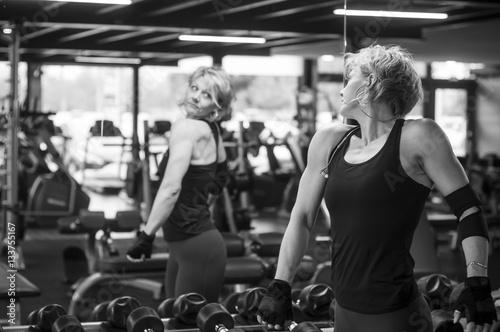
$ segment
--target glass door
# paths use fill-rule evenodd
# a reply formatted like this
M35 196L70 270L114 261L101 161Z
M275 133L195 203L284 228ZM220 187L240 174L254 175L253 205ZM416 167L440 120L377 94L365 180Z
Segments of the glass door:
M468 95L467 90L456 88L438 88L435 92L435 121L442 127L449 139L455 154L459 157L465 158L467 154L467 124L468 120L467 111L467 105Z

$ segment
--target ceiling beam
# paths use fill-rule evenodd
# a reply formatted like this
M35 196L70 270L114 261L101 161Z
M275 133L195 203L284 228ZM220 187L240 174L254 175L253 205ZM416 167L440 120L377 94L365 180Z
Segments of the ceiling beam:
M192 0L190 1L186 1L176 4L164 7L144 14L146 16L152 17L164 15L174 13L178 11L183 10L204 4L205 3L212 2L215 0Z
M487 10L483 12L479 13L475 13L459 14L451 16L446 22L441 22L430 25L424 28L425 32L426 31L448 30L466 27L475 25L479 23L494 20L500 18L500 8L496 10Z
M255 16L255 19L269 19L287 16L298 14L300 14L306 11L323 8L328 7L332 7L343 4L345 0L338 0L334 1L327 1L323 3L303 6L277 11L270 13Z
M221 9L216 7L216 13L210 14L203 16L204 20L205 19L217 17L222 18L224 15L233 14L267 6L276 4L281 2L290 1L288 0L266 0L245 5L241 5L230 7L229 5L225 4L221 1L214 1L214 6L217 6L217 2L225 6L225 9L219 10Z
M105 27L98 27L98 28L73 34L65 37L60 38L59 41L63 43L73 41L79 39L85 38L94 35L99 34L105 32L109 30L109 28Z
M131 31L135 31L138 29L144 29L153 28L157 32L177 32L181 30L176 27L157 26L139 25L135 25L111 24L81 23L59 22L40 22L38 23L26 22L27 26L35 28L48 28L56 25L62 28L75 29L83 30L92 29L106 29L110 30Z
M151 28L147 28L149 29L145 29L132 32L125 33L110 37L103 38L98 40L96 40L96 43L100 44L117 42L120 41L140 36L154 32L155 32L155 30Z
M446 6L450 5L455 6L460 6L464 7L465 6L469 7L482 8L500 8L500 3L497 1L472 1L468 0L440 1L438 2L434 0L413 0L413 3L418 4L434 6L437 4Z
M61 29L61 26L57 25L53 25L53 26L35 31L31 33L25 34L22 36L21 41L24 41L22 42L29 40L29 39L39 37L48 34Z

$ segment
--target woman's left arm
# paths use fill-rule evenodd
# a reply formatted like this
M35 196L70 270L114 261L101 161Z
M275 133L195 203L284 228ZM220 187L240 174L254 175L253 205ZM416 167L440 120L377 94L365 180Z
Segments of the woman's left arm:
M194 145L194 135L197 130L189 130L193 126L187 119L181 119L172 126L169 147L169 160L164 175L153 204L148 220L144 229L145 233L152 236L156 233L169 216L172 211L174 206L177 201L181 188L182 179L186 173L190 163Z
M459 234L467 263L472 262L478 262L482 265L473 264L467 265L467 276L487 276L487 270L480 265L487 266L488 254L488 245L487 230L481 207L481 201L470 185L466 174L462 166L453 152L451 145L443 130L434 121L427 119L419 120L418 136L418 154L421 166L426 174L445 198L452 211L457 217Z
M497 319L494 305L491 295L491 285L488 277L488 235L487 224L481 206L481 200L470 185L466 174L458 159L453 152L450 142L442 129L434 121L427 119L417 120L413 125L418 127L412 128L412 139L416 139L416 149L415 153L424 172L435 185L444 197L453 212L457 217L458 224L457 229L459 238L461 242L466 262L467 276L464 289L455 304L454 309L458 310L455 316L455 322L459 319L461 314L465 315L468 323L467 331L471 331L476 326L488 326Z
M175 123L171 129L171 136L169 144L169 158L166 169L144 229L138 235L137 240L127 252L126 256L129 261L136 262L142 262L146 259L151 257L155 235L158 230L167 219L171 213L178 198L181 188L182 180L186 173L190 163L194 145L196 130L192 130L193 127L183 119Z

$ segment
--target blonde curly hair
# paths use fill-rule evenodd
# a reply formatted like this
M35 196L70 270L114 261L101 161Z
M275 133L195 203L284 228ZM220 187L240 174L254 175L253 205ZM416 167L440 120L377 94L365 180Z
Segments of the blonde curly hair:
M392 111L395 117L402 117L411 111L423 95L421 80L415 68L412 55L405 49L397 45L391 45L383 46L375 44L362 49L355 53L345 53L345 76L347 81L354 68L359 68L364 77L371 77L372 83L367 89L367 93L363 96L364 102L380 103L388 105Z

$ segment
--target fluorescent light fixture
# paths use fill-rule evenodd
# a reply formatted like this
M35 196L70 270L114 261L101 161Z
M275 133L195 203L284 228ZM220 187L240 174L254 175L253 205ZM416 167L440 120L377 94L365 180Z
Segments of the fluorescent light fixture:
M48 0L50 1L69 2L91 3L106 4L125 5L130 5L132 2L132 0Z
M84 63L110 64L136 64L136 65L141 63L141 59L137 58L127 58L105 57L98 57L82 56L79 56L75 57L75 62Z
M3 28L3 33L9 35L10 33L11 35L13 31L12 28Z
M357 16L380 17L406 18L429 19L444 19L448 18L448 14L438 13L414 12L389 11L375 10L351 10L337 9L332 12L337 15Z
M221 36L199 35L186 35L182 34L184 35L179 35L178 39L182 41L188 41L209 42L232 43L241 43L262 44L266 42L265 38L256 37L229 37Z

